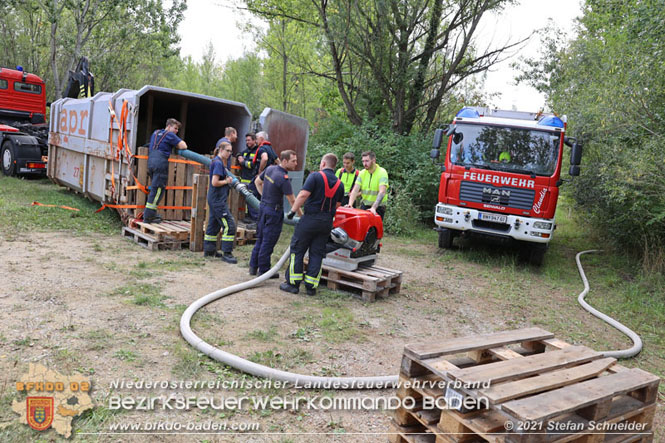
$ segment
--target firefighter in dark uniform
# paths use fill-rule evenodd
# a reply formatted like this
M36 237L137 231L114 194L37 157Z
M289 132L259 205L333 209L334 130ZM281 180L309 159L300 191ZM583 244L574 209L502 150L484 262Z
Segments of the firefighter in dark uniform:
M290 263L286 273L286 281L279 286L281 290L295 294L299 293L299 285L303 280L307 291L307 295L315 295L320 279L322 261L326 253L326 245L332 228L334 215L344 196L344 187L342 183L335 175L334 169L337 164L337 158L332 152L323 156L320 165L320 171L311 173L299 193L288 217L292 218L299 209L304 205L304 214L297 225L291 241ZM306 274L303 276L303 258L309 249L309 261Z
M273 165L266 168L262 174L255 179L256 186L261 195L259 218L257 225L257 241L251 255L249 273L252 275L263 274L271 268L271 256L275 245L279 239L282 229L284 215L283 202L284 196L292 207L296 203L287 171L293 171L297 166L297 156L294 150L285 150L280 153L280 165ZM269 278L279 278L278 272Z
M166 128L154 132L151 137L149 147L148 170L148 175L151 179L150 192L147 199L146 208L143 215L143 221L147 223L160 223L162 220L157 213L157 209L159 202L164 194L168 176L168 160L174 147L181 150L187 149L186 143L177 136L181 123L175 119L169 118L166 122Z
M253 181L255 177L253 169L253 161L257 144L256 141L256 137L254 133L247 133L245 137L246 143L246 148L237 155L237 162L240 167L240 182L248 185Z
M260 200L260 195L256 189L254 182L257 170L254 166L253 158L255 158L257 145L256 136L254 133L247 133L245 137L246 145L246 149L240 152L237 158L237 162L241 169L240 176L240 181L248 186L248 189L254 194L256 198ZM246 221L255 222L259 219L259 211L247 205L247 214Z
M229 142L221 142L215 150L215 156L210 165L210 180L207 198L209 209L209 216L204 241L204 257L217 257L226 262L234 264L238 261L232 254L233 244L236 232L236 225L227 203L230 186L234 178L228 174L225 166L234 149ZM221 244L222 253L216 252L216 240L221 228L222 233Z

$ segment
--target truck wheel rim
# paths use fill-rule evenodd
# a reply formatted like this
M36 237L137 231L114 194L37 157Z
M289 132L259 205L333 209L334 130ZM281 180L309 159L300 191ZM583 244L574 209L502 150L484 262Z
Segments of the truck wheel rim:
M4 153L3 154L3 167L6 169L10 167L11 163L11 151L10 153L9 149L5 149Z

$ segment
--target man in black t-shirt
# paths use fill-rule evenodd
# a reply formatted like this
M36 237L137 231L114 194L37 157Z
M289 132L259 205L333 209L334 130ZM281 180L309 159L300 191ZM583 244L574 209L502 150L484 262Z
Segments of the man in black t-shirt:
M288 217L292 218L300 208L304 206L304 214L297 225L291 241L290 262L286 275L286 281L280 285L280 289L287 292L298 294L300 284L303 280L307 291L307 295L315 295L320 280L322 261L326 252L326 246L332 227L334 215L344 196L344 187L342 183L335 175L334 169L338 160L334 154L329 153L323 156L320 165L320 171L311 173L299 193ZM303 263L304 255L309 249L309 261L306 274L303 274Z

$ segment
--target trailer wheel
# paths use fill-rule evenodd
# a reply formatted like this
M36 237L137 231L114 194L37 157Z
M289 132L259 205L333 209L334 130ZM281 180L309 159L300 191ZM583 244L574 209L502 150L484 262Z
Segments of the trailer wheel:
M3 173L7 176L12 176L16 175L16 164L14 163L15 159L14 148L13 144L10 140L6 140L2 145L2 149L0 154L2 163L2 167Z
M438 232L438 247L442 249L450 249L452 246L454 236L451 230L442 228Z

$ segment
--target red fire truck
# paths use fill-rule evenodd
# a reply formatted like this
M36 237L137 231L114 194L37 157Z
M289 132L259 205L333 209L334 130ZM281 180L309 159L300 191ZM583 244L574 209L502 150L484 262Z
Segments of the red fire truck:
M455 236L470 234L521 242L527 259L535 265L541 265L556 224L554 219L560 186L564 181L560 179L564 144L571 147L570 176L579 176L582 148L574 138L565 137L566 118L550 114L497 110L479 107L466 107L458 112L452 123L445 129L436 129L431 158L441 166L442 171L434 219L439 236L438 243L440 248L450 248ZM448 136L447 154L440 162L440 149L444 136Z
M46 174L46 165L48 128L45 117L46 113L46 99L44 83L39 76L19 70L0 68L0 159L4 174L11 176L19 174Z

